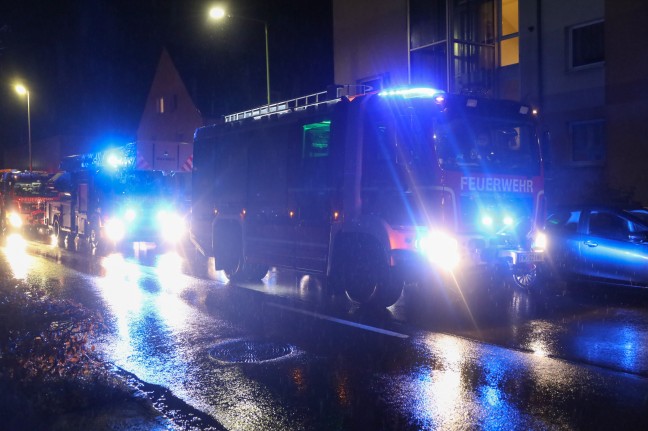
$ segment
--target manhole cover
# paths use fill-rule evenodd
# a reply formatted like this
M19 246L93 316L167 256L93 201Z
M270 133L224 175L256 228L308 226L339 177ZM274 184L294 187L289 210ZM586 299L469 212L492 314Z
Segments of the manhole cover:
M228 363L258 363L277 359L293 353L294 348L290 345L266 341L246 340L234 340L221 343L210 350L210 357L215 360Z

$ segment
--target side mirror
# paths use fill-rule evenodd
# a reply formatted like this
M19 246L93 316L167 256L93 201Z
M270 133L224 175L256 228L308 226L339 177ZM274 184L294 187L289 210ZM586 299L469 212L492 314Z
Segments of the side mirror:
M552 162L551 157L551 133L548 131L544 131L541 136L540 140L540 144L541 156L544 162L545 168L549 168Z

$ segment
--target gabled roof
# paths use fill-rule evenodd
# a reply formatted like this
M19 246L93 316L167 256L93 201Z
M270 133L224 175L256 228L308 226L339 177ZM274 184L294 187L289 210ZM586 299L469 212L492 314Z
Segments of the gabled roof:
M203 120L176 68L167 50L163 48L137 132L137 141L192 142L195 129L203 125Z

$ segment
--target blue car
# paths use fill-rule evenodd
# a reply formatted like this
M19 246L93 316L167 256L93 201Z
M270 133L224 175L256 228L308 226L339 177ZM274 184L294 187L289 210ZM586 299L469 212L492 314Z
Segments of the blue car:
M566 280L591 282L636 287L648 287L648 210L644 208L628 208L592 205L559 208L549 211L546 226L547 241L546 260L549 274Z

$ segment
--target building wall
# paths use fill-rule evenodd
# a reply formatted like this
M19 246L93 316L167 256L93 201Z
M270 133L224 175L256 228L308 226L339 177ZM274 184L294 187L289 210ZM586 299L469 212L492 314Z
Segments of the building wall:
M147 149L138 155L138 166L148 169L175 170L181 170L189 160L193 152L193 138L195 130L203 125L202 116L194 104L184 84L167 51L165 49L161 55L137 132L137 140L138 148Z
M607 0L605 5L606 45L606 101L608 152L607 178L612 186L648 207L648 22L648 2L632 0Z
M619 190L612 190L645 179L638 170L634 179L613 172L623 172L628 152L618 142L618 136L631 135L622 140L629 143L638 136L645 136L644 122L638 122L634 128L622 124L623 120L644 112L644 98L631 103L624 97L623 109L617 107L618 101L613 105L606 105L606 77L621 82L627 70L633 67L629 57L624 62L618 59L626 50L628 35L622 37L624 22L633 18L639 28L643 24L639 16L646 17L645 6L637 6L633 0L624 0L620 3L610 0L519 0L519 64L497 69L494 87L488 92L496 97L516 99L540 107L544 129L551 134L547 174L547 194L551 204L579 200L589 200L595 197L619 195ZM379 75L388 76L395 85L409 83L409 2L405 0L333 0L335 79L341 83L352 83ZM569 63L569 28L605 18L605 26L615 25L614 32L606 31L606 61L602 64L575 69ZM604 157L585 160L575 155L573 129L575 122L601 121L608 133L604 137L606 152ZM645 52L645 24L637 34L643 36L633 38L634 52ZM644 69L634 72L635 82L648 76ZM632 91L634 83L625 81L624 91ZM609 23L607 15L614 20L619 24Z
M334 58L334 78L337 84L354 84L382 77L385 86L395 86L409 84L408 59L407 0L333 0Z
M600 195L605 180L604 175L605 160L586 162L574 160L573 141L570 126L573 122L605 119L605 66L595 66L578 70L570 70L568 58L569 54L568 31L570 27L604 18L604 0L541 0L538 12L541 36L541 74L539 83L544 127L551 133L551 162L547 177L547 195L550 203L560 204L577 200L591 200Z

